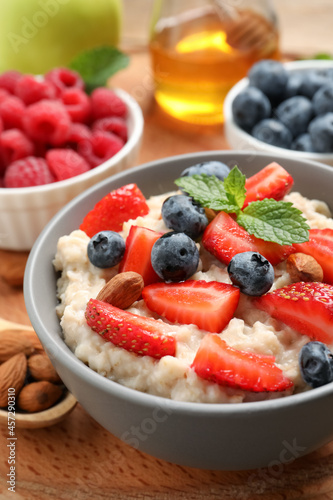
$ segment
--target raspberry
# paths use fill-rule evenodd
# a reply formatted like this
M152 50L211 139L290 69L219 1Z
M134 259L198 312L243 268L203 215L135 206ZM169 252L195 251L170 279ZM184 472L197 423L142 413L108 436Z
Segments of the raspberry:
M124 143L121 139L114 134L107 132L100 131L93 133L90 139L87 139L79 143L78 148L78 152L87 160L91 167L95 167L99 165L107 160L113 156L123 147Z
M20 98L27 106L43 99L55 99L57 94L55 87L49 82L44 80L39 80L31 75L23 75L18 81L15 88L15 92L16 96Z
M77 88L68 88L62 92L60 97L68 113L71 118L72 122L86 122L90 116L91 108L90 99L85 92Z
M8 91L2 88L0 88L0 103L2 102L11 95Z
M90 167L86 160L74 151L70 149L51 149L46 154L46 160L51 172L55 177L57 181L64 180L78 175L88 171Z
M98 120L96 119L112 116L116 116L125 117L127 113L127 109L125 104L112 90L105 88L100 87L94 90L91 95L92 113L93 120Z
M125 142L127 142L128 134L127 126L126 122L123 118L114 116L100 119L94 122L92 129L94 132L98 131L102 131L111 132L118 136Z
M0 74L0 88L7 90L9 93L14 94L15 92L15 88L18 81L21 77L22 75L21 73L15 70L10 70Z
M51 70L45 75L45 79L53 84L56 88L60 95L65 89L70 88L78 88L84 91L84 82L80 75L76 72L67 68L63 68L55 68Z
M17 129L11 129L5 131L0 134L0 145L4 163L8 165L15 161L28 156L32 156L34 153L34 145L25 135L21 130Z
M29 106L23 119L24 130L32 139L49 144L53 146L59 146L65 143L67 139L71 124L70 118L64 106L59 101L46 100L42 100Z
M48 165L44 159L32 156L18 160L10 164L5 172L4 181L4 186L8 188L25 187L42 185L54 182L54 178L49 169Z
M91 135L91 132L89 128L85 125L81 123L72 123L66 143L67 146L76 151L77 151L78 147L78 144L82 141L86 139L90 139Z
M22 122L24 114L26 109L24 104L18 97L10 95L9 97L4 99L0 104L0 115L2 119L3 123L5 129L14 128L22 128Z

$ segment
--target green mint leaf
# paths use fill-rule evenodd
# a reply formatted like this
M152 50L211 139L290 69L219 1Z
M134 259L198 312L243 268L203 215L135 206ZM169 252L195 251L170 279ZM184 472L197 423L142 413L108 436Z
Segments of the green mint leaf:
M239 215L237 219L238 224L244 228L251 234L266 241L271 241L283 245L290 245L294 243L301 243L309 240L309 227L300 210L295 207L289 202L278 201L271 199L265 199L263 200L250 203Z
M231 202L228 197L223 182L214 176L209 176L206 174L199 174L201 175L186 176L176 179L175 184L181 188L198 203L204 207L210 208L218 211L222 210L228 212L239 212L239 207Z
M230 172L224 181L224 187L227 193L228 198L230 202L242 209L245 200L246 194L245 183L246 179L245 175L241 173L241 172L236 165Z
M85 82L87 94L98 87L106 86L109 78L119 70L127 67L130 58L115 47L111 46L101 46L82 52L70 63L69 67L79 73Z

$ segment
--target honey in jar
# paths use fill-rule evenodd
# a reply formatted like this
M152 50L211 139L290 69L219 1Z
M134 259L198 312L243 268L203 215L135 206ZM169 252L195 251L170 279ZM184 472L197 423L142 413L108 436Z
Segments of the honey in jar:
M160 18L155 27L150 44L150 51L155 84L155 98L163 110L174 117L187 122L206 124L214 124L223 122L223 114L222 110L224 98L232 86L247 74L250 67L260 59L280 59L277 27L273 19L266 17L260 12L244 10L236 16L244 16L245 30L240 23L231 23L230 19L225 20L219 11L211 4L183 12L179 14ZM254 27L253 34L248 26L252 23Z

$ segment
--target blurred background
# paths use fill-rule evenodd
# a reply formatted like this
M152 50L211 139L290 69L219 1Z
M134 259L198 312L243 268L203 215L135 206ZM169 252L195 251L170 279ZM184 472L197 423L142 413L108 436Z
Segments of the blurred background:
M11 68L23 71L41 73L53 66L69 61L81 50L94 45L119 43L125 51L141 50L148 41L151 16L155 5L162 0L0 0L1 9L0 22L0 71ZM332 0L272 0L279 21L281 49L283 53L310 56L318 52L328 52L333 55L333 36L332 32L333 4ZM191 5L191 0L182 0L182 4Z

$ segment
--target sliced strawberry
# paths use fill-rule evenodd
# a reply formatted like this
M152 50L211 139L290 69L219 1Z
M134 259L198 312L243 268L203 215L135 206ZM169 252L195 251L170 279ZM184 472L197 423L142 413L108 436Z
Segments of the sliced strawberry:
M234 220L231 216L224 212L220 212L210 223L205 230L202 240L203 246L213 255L224 264L228 265L232 257L238 253L249 251L259 252L261 254L274 265L286 259L294 250L292 246L283 246L273 242L268 242L251 235Z
M87 323L91 329L99 334L106 340L111 342L115 345L142 356L147 355L158 359L166 355L175 356L176 344L175 337L172 335L175 331L174 327L157 320L133 314L113 306L111 304L94 299L90 299L87 305L85 315Z
M199 377L219 384L253 392L274 391L283 391L291 387L293 384L283 373L281 369L276 366L274 356L264 356L235 349L231 347L217 334L207 334L202 340L193 362L192 366Z
M240 226L237 223L231 216L224 212L220 212L210 223L206 228L202 238L202 243L205 248L220 261L227 265L228 265L233 256L239 253L247 251L257 251L255 246L248 232Z
M148 308L173 323L190 324L195 324L201 329L211 332L220 332L226 327L233 316L238 304L240 293L239 289L232 285L213 281L209 282L201 280L188 280L181 283L155 283L144 288L142 292L142 296Z
M329 344L333 344L333 286L327 284L315 282L298 282L273 291L258 298L254 299L253 304L260 309L265 311L275 318L283 322L300 333L308 336L313 339Z
M281 166L277 162L272 162L256 174L248 178L245 185L246 191L246 198L243 207L244 208L251 202L261 200L265 198L272 198L278 201L283 199L284 196L290 192L294 182L292 176Z
M258 252L262 255L274 266L287 259L289 255L295 252L294 245L281 245L277 243L273 242L265 241L256 237L251 234L251 238L254 243L256 247Z
M156 282L161 281L161 280L155 272L151 264L151 251L154 244L161 235L162 234L143 227L135 226L131 226L126 242L126 247L124 256L119 268L119 272L133 271L139 273L143 278L145 286Z
M90 238L97 233L104 230L121 231L124 222L147 214L149 209L144 196L136 184L132 183L117 189L111 192L101 199L95 206L84 218L79 228L84 231Z
M300 252L313 256L323 269L324 276L324 280L326 283L333 284L333 229L328 228L326 229L310 229L309 234L309 240L310 241L298 244L294 244L294 248L296 252Z

